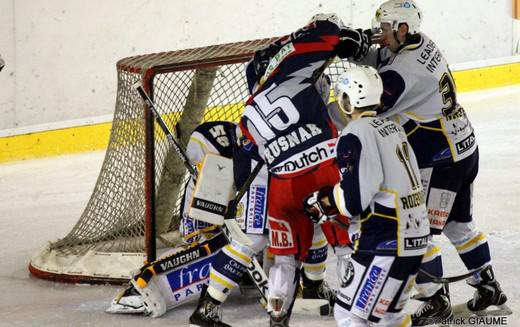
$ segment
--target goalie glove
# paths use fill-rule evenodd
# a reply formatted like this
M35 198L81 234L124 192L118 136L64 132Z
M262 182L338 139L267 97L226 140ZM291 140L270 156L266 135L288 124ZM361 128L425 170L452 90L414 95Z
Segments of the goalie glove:
M347 58L352 57L354 60L359 61L365 58L369 51L370 47L372 44L371 40L372 34L371 30L367 30L345 28L340 31L339 42L336 48L337 53L340 58Z
M335 204L332 196L332 192L333 188L330 186L325 186L318 191L312 193L304 199L304 211L307 216L316 224L322 224L329 220L333 220L339 212Z

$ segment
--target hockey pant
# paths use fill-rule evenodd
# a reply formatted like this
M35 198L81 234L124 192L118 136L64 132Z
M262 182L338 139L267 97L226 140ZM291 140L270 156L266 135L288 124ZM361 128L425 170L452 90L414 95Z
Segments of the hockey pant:
M296 255L299 262L304 261L312 246L314 230L313 222L303 212L303 202L305 197L324 186L328 185L333 186L339 181L339 172L332 162L320 166L311 173L290 178L280 178L271 174L269 189L268 204L268 212L270 251L275 255ZM321 225L322 230L329 244L333 246L346 246L350 244L347 230L331 222L327 222Z
M427 252L423 259L422 269L436 276L443 276L441 253L440 248L435 240L435 236L444 233L456 249L468 271L474 271L491 264L490 251L485 234L477 230L472 217L472 196L473 182L478 173L478 148L472 155L456 163L445 166L421 169L421 178L427 192L427 205L430 224L430 240ZM417 288L421 297L431 297L442 285L429 282L419 274L417 278Z
M351 326L359 327L374 323L378 326L411 326L410 316L403 311L413 285L419 267L421 263L422 256L405 257L383 256L354 253L346 268L345 275L337 295L334 311L334 316L338 325L342 327Z

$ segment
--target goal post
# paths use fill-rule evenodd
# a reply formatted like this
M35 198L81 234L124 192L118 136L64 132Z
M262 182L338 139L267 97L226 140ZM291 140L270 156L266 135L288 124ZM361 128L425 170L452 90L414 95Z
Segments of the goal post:
M123 58L117 64L118 84L115 110L110 140L102 167L93 192L80 218L70 232L63 238L46 244L31 259L29 270L34 276L57 281L79 283L123 283L130 279L131 271L138 269L147 261L153 261L156 256L156 239L162 246L171 246L179 242L178 232L180 207L186 174L185 168L169 145L163 132L156 127L150 111L146 109L132 85L140 81L153 100L159 112L171 129L180 132L180 142L185 146L192 130L203 121L222 120L238 120L248 94L245 79L244 66L255 50L269 43L271 39L265 39Z
M118 83L115 109L110 138L104 161L92 194L82 214L70 232L58 241L47 242L31 259L29 269L34 276L54 281L78 283L123 283L129 280L132 272L138 269L145 263L156 259L158 249L181 243L178 231L182 197L188 175L184 165L170 145L163 131L157 127L151 112L145 106L132 86L139 81L153 100L157 110L168 126L177 136L182 146L186 146L190 134L201 122L221 120L238 121L243 110L245 101L249 95L245 74L245 65L256 50L270 43L275 39L262 39L183 50L135 56L122 59L117 64ZM341 61L328 68L327 73L335 76L345 64Z

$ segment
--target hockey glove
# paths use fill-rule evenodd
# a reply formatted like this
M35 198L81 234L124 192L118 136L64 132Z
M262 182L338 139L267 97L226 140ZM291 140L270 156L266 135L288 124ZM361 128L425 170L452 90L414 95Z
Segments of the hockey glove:
M267 46L256 51L252 61L257 83L261 85L265 81L262 79L268 76L264 76L266 72L268 66L272 57L277 54L281 47L278 42L273 42Z
M371 44L372 46L371 39L372 34L371 30L354 29L346 28L340 31L339 43L336 47L337 55L341 58L347 58L352 57L354 60L359 61L363 59L368 54Z
M307 216L316 224L322 224L329 220L333 220L339 212L336 206L332 197L332 186L325 186L318 191L311 194L304 199L304 211Z

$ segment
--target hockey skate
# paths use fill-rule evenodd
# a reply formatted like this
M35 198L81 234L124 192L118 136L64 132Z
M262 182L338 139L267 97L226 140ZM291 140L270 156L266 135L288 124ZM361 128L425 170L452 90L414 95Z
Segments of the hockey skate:
M453 316L453 312L450 301L449 292L447 285L443 285L433 296L422 298L414 298L417 300L424 302L411 317L413 326L424 326L439 323L449 319Z
M231 327L231 325L222 322L222 310L220 307L220 303L212 298L207 292L207 286L205 285L203 289L197 306L195 310L189 319L190 327Z
M288 316L287 314L280 317L276 317L272 315L270 315L270 327L289 327L289 314Z
M302 269L302 290L301 294L303 299L322 299L328 301L330 308L333 308L336 298L336 291L329 287L327 283L323 280L317 281L312 280L308 278Z
M466 303L467 309L477 315L508 315L512 313L509 307L506 305L507 297L500 287L500 285L496 280L491 266L489 266L480 272L481 281L479 283L475 283L473 279L468 279L467 282L470 286L476 288L473 299L470 300ZM490 307L495 307L491 309Z

